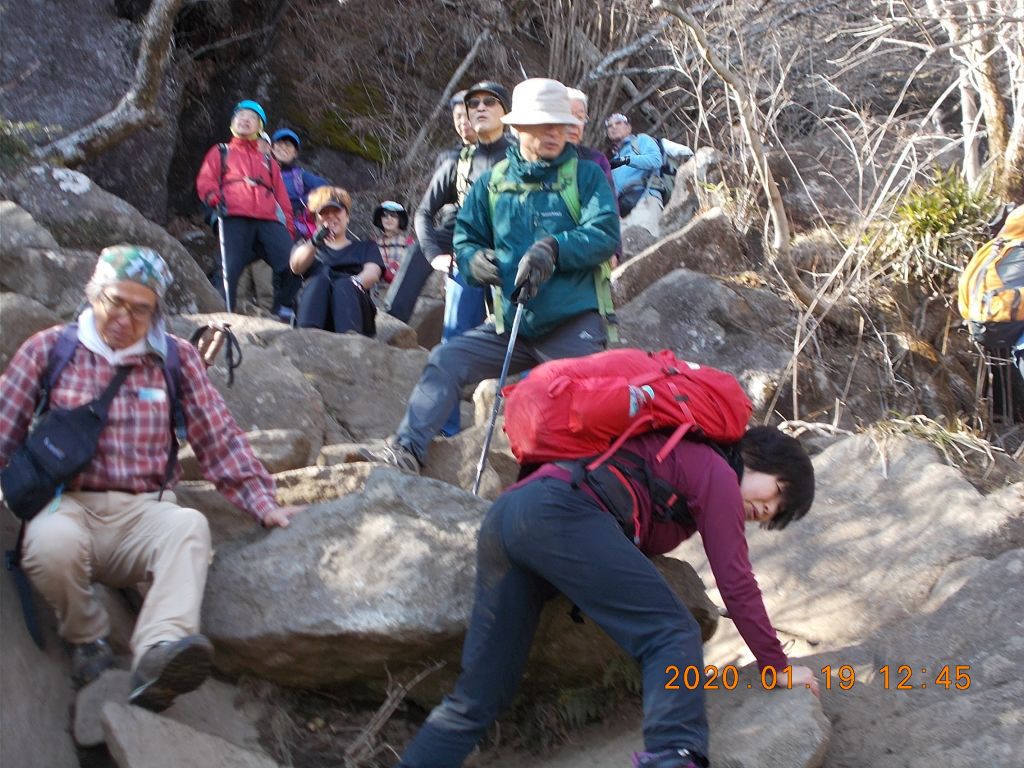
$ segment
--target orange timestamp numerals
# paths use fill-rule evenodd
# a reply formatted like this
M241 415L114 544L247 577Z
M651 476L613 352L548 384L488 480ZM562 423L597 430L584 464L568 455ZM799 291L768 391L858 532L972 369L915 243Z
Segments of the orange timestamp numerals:
M738 667L731 665L719 667L715 665L706 665L702 670L694 664L681 669L675 665L668 665L664 671L668 678L664 686L665 690L694 690L698 689L709 690L734 690L741 686ZM792 674L793 666L787 666L777 673L774 667L766 667L761 671L759 679L761 687L768 691L777 688L791 689L793 685ZM745 688L749 689L754 687L754 683L746 683Z
M921 667L917 668L905 663L895 666L886 664L878 669L878 676L872 679L880 680L883 690L911 690L924 689L930 686L963 691L971 687L970 666L946 664L936 668ZM852 665L842 665L833 669L831 665L821 667L823 686L826 690L831 690L834 685L842 690L850 690L857 682L856 673Z
M878 669L878 676L873 676L872 680L880 680L883 690L911 690L924 689L930 686L963 691L971 687L970 666L946 664L929 672L927 667L915 668L908 664L902 664L897 666L885 665ZM707 665L702 669L694 664L682 668L671 664L665 668L667 679L664 685L665 690L734 690L741 687L752 689L757 684L751 681L741 686L739 670L735 665ZM822 687L826 690L838 689L849 690L857 683L857 674L853 666L845 664L837 667L826 665L820 668L822 679ZM764 690L793 689L793 666L787 666L778 671L771 667L765 667L760 673L758 680Z

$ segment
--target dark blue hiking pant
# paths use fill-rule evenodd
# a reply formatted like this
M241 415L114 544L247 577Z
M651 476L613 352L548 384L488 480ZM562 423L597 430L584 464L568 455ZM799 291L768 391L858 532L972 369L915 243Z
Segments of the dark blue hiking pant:
M510 326L501 335L496 334L494 324L484 324L433 348L420 379L410 396L405 415L396 432L398 441L415 455L422 465L426 463L427 447L458 404L463 386L477 384L486 379L499 377L510 338ZM597 311L583 313L567 321L543 337L527 339L520 335L517 339L510 362L509 374L519 373L549 360L579 357L603 351L607 342L603 319Z
M281 307L294 308L296 295L301 285L301 279L292 273L288 262L293 243L286 227L279 222L236 216L227 216L219 219L220 252L218 253L217 268L212 279L215 289L224 297L223 267L226 261L228 289L230 293L229 307L237 313L237 285L242 272L249 264L258 259L266 261L273 269L273 311L275 315Z
M500 713L510 704L523 672L543 605L556 590L564 594L642 665L645 747L649 752L680 747L708 755L708 735L703 690L666 690L666 667L673 665L682 670L692 664L703 671L701 635L698 624L647 557L628 540L615 520L588 496L556 478L544 478L503 494L493 505L483 521L479 537L475 602L463 649L462 670L453 693L434 709L404 754L400 768L455 768L461 764Z
M352 281L352 275L332 272L318 264L305 276L296 311L296 325L301 328L314 328L341 333L352 331L369 336L375 336L375 320L376 310L366 291L361 291Z

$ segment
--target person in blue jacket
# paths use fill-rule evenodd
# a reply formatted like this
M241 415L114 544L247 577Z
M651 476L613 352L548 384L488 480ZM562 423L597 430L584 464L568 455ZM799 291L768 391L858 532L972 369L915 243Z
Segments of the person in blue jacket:
M471 287L499 287L495 310L502 322L501 329L491 320L433 349L396 434L378 448L366 448L360 452L366 460L389 464L416 474L427 461L427 448L460 396L463 387L499 376L509 343L517 299L525 302L519 332L510 361L510 372L519 373L547 360L583 356L605 349L607 335L595 281L595 269L612 256L619 241L619 224L612 191L599 165L578 157L575 146L568 142L566 127L581 123L572 113L567 88L559 81L539 78L524 80L513 90L512 109L500 121L516 129L520 144L507 147L505 161L483 172L471 187L458 215L453 243L459 270ZM563 166L575 167L576 212L558 189Z
M615 185L621 217L626 217L645 194L655 197L661 203L660 190L651 187L651 180L659 176L662 163L662 154L655 139L644 133L634 135L629 119L621 113L614 113L606 119L605 126L611 149L609 160Z
M295 242L313 237L316 229L315 217L307 208L308 196L311 191L322 186L328 186L328 182L321 177L301 167L298 162L301 141L295 132L286 128L275 131L271 138L272 144L272 154L280 165L288 196L291 203L295 227Z

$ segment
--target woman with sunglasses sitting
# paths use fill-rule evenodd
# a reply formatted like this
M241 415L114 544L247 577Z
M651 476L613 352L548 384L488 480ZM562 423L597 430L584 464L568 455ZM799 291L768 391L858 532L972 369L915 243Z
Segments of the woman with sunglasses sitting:
M291 252L290 265L293 272L303 277L303 286L298 300L297 325L304 328L318 328L339 333L353 331L372 337L376 334L376 309L370 295L371 288L380 280L385 268L378 245L371 241L354 241L349 239L347 229L350 217L351 201L349 193L341 187L327 186L312 190L307 205L316 213L317 231L311 239L298 242Z

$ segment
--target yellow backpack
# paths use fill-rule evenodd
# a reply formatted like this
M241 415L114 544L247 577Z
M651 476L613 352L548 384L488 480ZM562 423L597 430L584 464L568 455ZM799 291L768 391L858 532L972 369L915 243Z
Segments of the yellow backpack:
M1012 211L996 237L983 245L969 262L960 278L958 294L959 311L968 324L972 337L985 347L1000 348L1013 346L1024 332L1024 204Z

